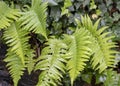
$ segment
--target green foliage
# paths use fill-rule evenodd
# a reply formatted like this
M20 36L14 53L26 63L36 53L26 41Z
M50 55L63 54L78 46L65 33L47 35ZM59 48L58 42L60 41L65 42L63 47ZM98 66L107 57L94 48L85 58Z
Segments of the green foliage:
M23 76L23 69L27 68L30 74L33 69L35 62L33 59L34 56L36 56L32 53L34 52L31 48L30 50L30 46L28 42L30 37L28 35L30 32L26 29L29 29L25 27L25 29L22 25L24 24L20 22L24 22L23 21L23 20L21 21L21 19L25 16L20 16L21 12L15 11L14 10L14 9L9 8L5 3L1 2L3 6L3 7L7 7L5 8L7 11L8 9L8 13L6 11L5 14L2 10L1 10L2 12L0 14L1 15L4 17L0 17L5 19L3 23L3 19L0 20L1 24L2 23L1 25L5 25L0 28L6 28L4 34L4 39L6 40L6 44L8 44L9 48L7 56L5 60L5 62L8 62L8 66L11 74L13 78L14 84L16 86L17 86L18 81L20 78L22 74ZM41 20L42 20L42 25L40 24L40 27L42 27L43 31L45 28L45 25L44 26L43 24L45 24L45 16L46 17L44 14ZM36 31L40 31L41 32L40 33L44 34L45 34L45 32L44 30L42 33L41 28L38 27L36 28L31 28L30 30ZM39 5L37 6L41 6L41 2L38 1L34 2L33 6L34 8L34 4L36 4L36 2L40 2L38 3ZM43 10L44 11L46 5L45 3L43 8L41 7ZM14 20L17 20L13 23L10 23ZM4 9L4 8L1 7L0 9L2 9ZM27 23L28 25L29 27L29 22ZM11 59L11 60L9 59L10 57ZM15 73L17 72L18 74ZM4 13L4 14L4 15L2 14ZM38 33L39 32L35 32ZM18 13L20 14L17 14ZM14 71L15 70L17 71ZM9 13L9 15L8 14Z
M65 35L65 39L66 43L69 47L69 52L70 52L72 53L70 57L72 58L67 62L67 69L68 69L71 80L71 84L73 85L73 82L77 77L84 68L86 64L84 63L87 61L88 61L91 54L91 50L88 45L91 43L89 39L90 39L89 34L88 36L89 32L86 30L84 29L86 28L82 28L77 30L76 31L73 35Z
M23 71L25 70L25 66L22 64L21 60L17 54L12 51L10 50L12 49L9 49L5 59L5 60L3 61L8 62L7 66L10 71L9 71L13 79L14 85L15 86L19 86L17 85L19 80L20 80L22 75L23 75L24 72Z
M19 80L21 75L23 75L23 69L25 69L25 61L27 62L28 61L24 59L26 59L30 56L32 55L33 57L32 53L33 53L30 49L30 47L28 43L29 35L28 37L28 32L23 29L20 28L18 23L12 23L14 24L10 24L12 25L6 29L4 35L4 39L6 40L6 44L8 44L9 48L7 56L5 60L5 62L8 62L8 65L7 65L9 68L11 75L12 75L15 86L17 86L18 80ZM33 58L31 57L29 57L29 58Z
M17 26L17 22L16 24L10 24L12 25L8 28L7 29L4 34L4 35L6 42L11 49L11 52L15 52L19 57L20 58L22 63L23 63L24 66L25 62L25 56L29 50L29 44L27 43L29 38L28 36L28 32L20 28L18 24Z
M113 38L115 37L110 35L111 32L105 32L105 29L108 27L103 27L98 29L98 25L100 20L96 21L94 25L91 20L88 16L82 17L81 15L82 19L81 27L85 27L85 30L86 28L89 32L91 37L90 37L92 41L93 46L92 44L91 47L91 48L93 52L92 53L94 54L91 60L92 66L93 68L97 70L98 68L100 72L101 72L107 68L108 67L112 67L114 63L115 56L114 56L117 52L114 50L112 49L116 47L114 42L111 41L112 37Z
M17 20L20 15L18 10L16 9L9 8L4 2L0 1L0 29L6 28L11 25L9 24L15 20Z
M71 0L65 0L64 2L64 6L62 7L62 11L61 15L68 14L69 12L68 11L70 10L66 9L71 6L72 6L72 4Z
M24 29L35 32L35 33L39 33L46 37L47 39L46 32L46 17L45 12L47 8L45 7L47 7L47 3L42 3L42 1L40 0L32 0L32 5L29 9L28 11L22 13L22 17L18 20L22 23L20 24L23 28Z
M97 7L95 4L94 0L91 0L90 6L90 10L98 8Z
M67 54L67 45L64 44L61 40L53 39L49 39L47 43L46 42L47 47L46 47L42 50L42 54L41 55L38 59L40 58L40 61L36 64L35 69L35 70L39 69L43 71L42 72L39 77L39 81L37 85L38 86L52 86L50 85L56 86L60 83L61 79L62 77L63 79L62 73L65 73L65 66Z
M105 86L120 86L120 74L117 74L115 71L111 70L107 70L105 73L106 77L107 76L104 83Z
M90 0L86 1L87 0L78 0L74 1L68 0L63 1L63 0L58 1L56 0L53 2L48 1L49 8L47 11L47 3L46 1L42 2L42 0L32 0L31 5L27 5L28 9L23 10L19 9L19 11L8 7L4 2L0 2L0 29L1 29L5 28L4 37L5 41L9 48L6 57L4 61L7 62L7 66L9 70L14 82L14 86L17 86L18 82L26 69L28 70L29 74L33 71L39 70L41 71L37 85L38 86L57 86L61 84L61 79L64 78L64 74L70 73L69 74L71 81L71 85L73 85L77 77L81 74L84 69L85 67L86 69L87 62L90 62L90 64L94 71L99 71L99 73L101 73L105 71L108 67L113 67L113 66L115 59L115 55L117 52L113 49L116 47L114 42L112 42L112 38L114 38L109 31L105 30L109 27L104 26L106 27L99 28L100 19L98 19L94 24L92 21L90 17L86 15L80 17L80 13L81 9L85 9L86 5L87 6L91 8L88 12L94 10L98 13L91 16L94 19L101 15L101 11L95 7L95 1L93 0L92 1L90 5L89 4ZM30 44L31 33L37 35L37 38L40 34L40 38L39 40L43 40L42 41L42 45L40 53L40 56L37 57L36 53L35 55L35 50L33 50L32 44ZM51 6L55 6L56 10L52 11L53 7ZM49 35L56 36L54 37L49 37ZM42 39L43 36L47 39ZM81 18L81 21L77 20ZM82 13L86 13L87 11L85 10L86 11ZM52 3L54 5L49 5ZM106 5L109 6L110 3ZM35 57L38 59L33 59ZM72 6L72 2L74 2L73 4ZM5 9L5 13L4 11L3 9ZM119 14L115 14L113 15L117 15ZM64 36L61 34L65 34ZM106 82L104 83L107 83L107 79ZM57 11L59 10L60 12Z
M27 69L29 74L31 74L32 70L33 72L34 66L36 64L36 60L32 58L35 57L34 53L35 51L31 49L30 48L27 54L27 57L25 58L26 64Z

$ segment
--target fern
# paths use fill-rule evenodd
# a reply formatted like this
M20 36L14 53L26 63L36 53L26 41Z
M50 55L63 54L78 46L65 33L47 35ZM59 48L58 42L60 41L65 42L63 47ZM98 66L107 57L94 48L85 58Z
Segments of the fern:
M34 53L33 55L33 50L30 49L30 45L28 43L29 35L28 37L28 32L26 32L26 30L20 28L18 23L16 22L12 24L11 25L11 26L6 29L4 35L4 40L5 38L7 45L8 43L9 48L7 56L5 60L5 62L8 62L7 66L8 66L14 82L14 85L17 86L18 81L20 78L22 74L23 76L23 71L27 66L29 74L30 74L33 69L34 64L35 64L33 59ZM30 62L32 63L29 63Z
M29 74L31 74L31 73L33 70L36 63L36 60L32 58L35 57L34 52L32 49L28 49L30 50L27 52L27 57L25 59L26 63L25 61L27 69Z
M37 85L38 86L58 86L59 82L60 83L62 76L63 78L62 73L66 72L65 71L65 65L66 61L65 58L67 57L66 52L67 47L61 40L53 39L49 39L47 43L45 44L48 45L48 46L43 49L42 52L42 56L38 57L40 58L40 63L39 61L35 67L35 70L39 69L43 71L42 72L39 77L39 81Z
M13 52L11 51L13 50L9 49L7 55L6 54L7 57L3 60L6 62L8 62L7 66L10 71L9 71L13 79L14 85L15 86L19 86L17 85L19 80L20 78L21 80L21 76L23 75L24 72L22 71L25 70L25 67L20 60L19 56L17 55Z
M114 63L115 54L118 53L112 48L116 48L115 44L111 39L115 36L111 36L109 32L105 32L105 31L107 27L103 27L98 29L99 19L94 25L89 17L90 16L82 16L82 21L77 21L78 25L78 27L75 32L71 35L64 35L63 37L64 41L59 39L52 38L47 40L47 41L49 42L45 43L45 46L42 51L41 55L37 60L32 58L35 57L34 52L30 47L29 43L28 42L30 37L29 36L29 32L33 32L36 34L40 34L44 36L47 39L46 28L46 16L45 14L47 6L47 3L42 3L42 0L32 0L31 8L30 6L28 10L29 11L21 12L17 10L9 8L4 2L0 2L0 29L6 28L4 34L4 38L9 48L6 56L7 56L4 61L7 62L7 66L9 70L14 82L14 86L17 86L19 80L23 74L23 71L27 68L29 74L34 70L41 70L41 73L39 77L39 82L38 80L37 86L58 86L60 83L62 77L63 79L63 73L67 70L69 73L71 80L71 85L73 85L74 80L75 80L80 73L80 72L84 70L86 63L86 62L90 60L92 65L93 69L98 70L99 70L100 73L106 69L107 67L111 67Z
M0 1L1 6L0 9L1 13L0 18L1 16L0 24L1 24L0 28L6 28L5 31L4 36L4 40L5 38L7 45L8 43L9 48L6 59L5 58L5 62L8 62L7 65L10 71L10 73L13 79L14 83L15 86L17 86L17 84L19 80L23 74L23 70L27 67L29 74L30 74L34 67L35 61L36 60L33 60L34 55L33 53L34 51L30 49L30 45L28 43L29 38L28 33L30 31L24 30L24 26L22 29L21 26L22 26L20 21L18 22L11 23L15 20L17 20L20 15L21 14L17 11L19 10L15 10L8 7L7 6L5 3L1 2ZM45 25L42 25L46 22L43 23L43 22L45 18L41 17L44 19L41 19L42 23L41 28L44 29L45 29ZM3 12L2 7L4 7L4 10L5 8L7 13ZM37 3L35 1L34 5L35 7ZM22 15L21 20L23 17ZM43 10L45 10L44 7ZM43 33L45 32L43 31L42 31ZM40 6L40 1L39 4ZM34 8L33 6L32 9ZM39 28L38 26L37 29Z
M17 84L19 80L23 74L23 69L24 71L26 67L27 67L29 74L30 74L34 67L35 61L33 60L34 54L33 54L34 52L31 48L30 50L30 45L28 43L29 38L28 33L26 30L20 28L18 23L17 22L12 24L11 25L11 26L6 29L4 35L4 40L5 38L7 45L8 43L9 48L6 59L3 61L7 62L8 69L10 70L10 75L11 73L14 83L14 85L17 86Z
M71 58L67 63L67 69L69 70L69 74L71 79L71 83L73 86L73 82L84 68L86 64L85 62L88 61L91 54L91 49L87 46L91 43L89 39L90 39L90 38L88 34L90 33L86 30L84 29L86 28L80 28L82 29L77 29L73 35L65 35L65 39L66 43L69 47L69 51L72 53Z
M111 37L110 32L105 32L105 29L108 27L103 27L98 29L98 26L100 19L93 24L90 18L88 17L90 16L81 16L82 20L81 27L85 27L85 30L86 28L89 32L91 37L92 45L90 45L94 55L93 56L92 61L91 59L92 65L92 67L97 70L98 70L98 68L100 73L106 69L107 67L111 67L114 63L115 55L113 54L118 53L114 50L112 49L116 47L114 41L113 43L111 39L115 37L113 36L112 35Z
M23 64L24 66L25 62L25 56L28 51L29 51L29 47L30 47L28 43L27 43L29 38L28 34L29 33L19 27L18 23L14 24L15 23L11 24L10 28L9 26L8 29L5 31L4 36L4 37L7 42L6 42L9 46L10 47L12 52L14 52L18 55L21 60L21 61Z
M9 8L4 2L0 1L0 29L7 28L9 26L10 26L11 23L15 20L17 20L20 15L19 11L16 9Z
M33 32L41 34L47 38L46 33L46 17L45 12L47 7L47 3L42 3L42 1L40 0L32 0L32 5L29 10L30 11L23 12L22 15L22 17L18 20L21 21L21 26L23 26L23 28L29 30L29 31L33 31Z

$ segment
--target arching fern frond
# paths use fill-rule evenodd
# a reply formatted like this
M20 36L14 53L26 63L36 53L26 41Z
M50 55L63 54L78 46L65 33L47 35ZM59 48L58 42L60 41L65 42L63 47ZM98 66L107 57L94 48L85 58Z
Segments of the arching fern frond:
M71 80L71 84L72 86L74 81L80 73L84 68L86 64L85 62L89 60L91 53L91 49L87 46L91 43L89 39L90 39L90 38L88 34L90 33L84 28L80 28L82 29L77 29L73 35L65 35L65 39L66 43L69 47L69 51L72 53L71 58L67 63L67 69L68 69Z
M22 63L25 64L25 57L27 54L30 48L28 47L30 47L28 43L29 35L28 37L28 32L27 31L20 28L18 24L18 23L13 24L15 23L11 24L11 26L7 28L4 34L4 37L7 42L6 42L11 49L11 53L12 52L16 53L21 60Z
M67 47L61 40L53 39L49 39L47 43L45 44L49 45L43 49L42 52L42 56L38 57L40 58L40 60L35 67L35 70L39 69L43 71L42 72L39 77L39 80L37 86L58 86L59 82L60 83L62 76L63 78L62 73L66 72L65 71L66 55L66 51Z
M92 67L97 70L98 70L98 68L100 73L106 69L107 67L111 67L114 63L115 59L115 53L118 53L114 50L112 49L116 47L114 41L113 43L111 39L115 37L113 36L112 35L111 37L110 32L105 32L105 29L108 27L103 27L98 29L98 25L100 20L96 21L95 24L93 24L90 18L88 17L90 16L81 16L82 20L82 22L80 26L83 27L89 31L91 38L92 44L90 46L92 50L94 55L93 56L92 61L91 59L92 65Z
M42 3L42 0L32 0L32 5L29 10L29 11L23 13L21 19L20 17L21 25L22 27L23 25L23 28L28 30L31 31L36 32L34 33L39 33L46 37L47 39L46 32L46 14L45 14L47 7L47 3Z
M30 74L34 67L33 67L35 63L33 59L34 55L33 53L35 52L31 49L30 50L30 45L28 43L29 38L28 33L26 30L22 29L21 28L18 22L14 22L16 23L12 23L10 27L9 25L9 27L5 29L4 36L4 40L5 38L7 45L8 43L9 49L7 55L7 56L4 61L7 62L8 69L9 69L14 82L14 86L17 86L17 84L19 80L21 77L22 74L23 76L23 71L26 67L28 70L29 74Z
M16 55L13 51L12 53L11 49L9 49L7 55L6 54L7 57L3 60L6 62L8 62L7 66L12 77L13 78L14 86L19 86L17 85L19 80L20 78L21 80L21 76L23 75L24 72L22 71L25 70L25 66L22 64L21 60L18 55Z
M16 9L9 8L3 1L0 1L0 29L7 28L9 26L10 26L11 23L15 20L17 20L20 15L19 11Z

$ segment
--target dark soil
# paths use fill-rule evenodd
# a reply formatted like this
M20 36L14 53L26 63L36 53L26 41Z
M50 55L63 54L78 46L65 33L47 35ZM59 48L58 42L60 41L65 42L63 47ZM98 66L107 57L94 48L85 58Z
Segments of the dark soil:
M3 60L5 57L7 46L4 44L0 42L0 86L14 86L12 84L12 80L8 71L6 67L5 68L6 63L4 62L3 61Z

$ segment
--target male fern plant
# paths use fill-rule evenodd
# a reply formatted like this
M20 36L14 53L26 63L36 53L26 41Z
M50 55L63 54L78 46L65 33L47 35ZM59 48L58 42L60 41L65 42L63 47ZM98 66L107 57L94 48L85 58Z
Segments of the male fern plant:
M111 39L115 36L111 36L109 32L105 32L106 27L98 28L99 22L100 20L96 21L94 25L93 23L89 16L85 15L86 16L81 16L81 21L77 20L76 21L77 25L76 29L73 34L64 34L62 37L56 38L53 36L51 37L47 36L46 24L46 20L47 14L46 16L47 3L43 3L42 0L32 0L31 6L27 10L23 11L19 9L13 9L7 6L4 2L0 1L0 29L4 29L4 38L9 48L8 48L7 52L6 57L3 61L7 62L7 66L10 72L12 79L13 77L14 86L17 86L20 79L26 69L27 69L30 75L31 71L41 70L41 73L40 73L38 82L36 86L57 86L62 83L61 82L61 78L64 78L63 73L64 75L67 71L68 72L71 80L71 86L73 86L73 84L75 80L84 69L87 63L85 62L90 61L92 67L95 71L99 70L99 73L103 72L106 68L113 66L115 59L115 55L117 52L113 49L116 47L114 41L113 43ZM33 59L35 56L34 49L31 49L31 45L29 42L30 35L29 35L31 32L35 34L40 34L46 38L46 42L43 44L45 45L41 52L41 54L37 59Z

